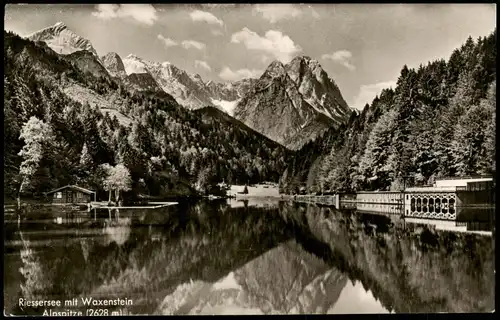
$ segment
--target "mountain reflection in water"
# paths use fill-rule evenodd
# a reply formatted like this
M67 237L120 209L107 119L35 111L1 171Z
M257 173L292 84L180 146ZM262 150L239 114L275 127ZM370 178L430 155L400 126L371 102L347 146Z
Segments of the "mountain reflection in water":
M5 217L4 299L6 314L43 314L43 309L18 309L17 299L56 299L65 300L91 297L103 299L125 298L132 299L134 305L125 307L131 314L260 314L434 312L487 312L494 309L494 236L442 230L424 223L406 223L400 218L357 213L351 210L339 211L334 209L286 202L242 203L232 201L228 202L181 203L177 206L158 209L124 210L101 210L89 212L65 212L60 208L33 208L20 224L12 217Z

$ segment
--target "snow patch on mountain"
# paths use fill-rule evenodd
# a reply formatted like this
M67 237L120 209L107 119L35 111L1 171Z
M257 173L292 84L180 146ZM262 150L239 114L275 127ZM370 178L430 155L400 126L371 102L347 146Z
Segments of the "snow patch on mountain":
M233 116L235 107L241 99L239 99L232 101L222 100L218 100L211 98L211 103L213 104L220 109L228 114L228 115Z
M227 276L219 280L218 282L214 283L213 288L214 290L229 289L236 289L241 290L242 288L240 284L236 281L234 274L234 272L230 272Z
M127 75L129 75L135 73L147 73L148 71L146 65L142 60L138 59L137 58L137 57L133 55L129 55L124 59L122 61L125 68L125 71Z
M321 113L330 118L334 119L334 117L330 111L322 106L316 99L312 97L304 98L304 100L312 106L317 112Z

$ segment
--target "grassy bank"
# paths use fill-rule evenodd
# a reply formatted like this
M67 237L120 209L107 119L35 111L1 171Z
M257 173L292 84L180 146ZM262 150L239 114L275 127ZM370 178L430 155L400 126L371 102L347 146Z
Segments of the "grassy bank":
M245 187L244 185L232 185L228 191L228 196L234 196L238 198L255 197L280 197L278 186L261 184L256 184L258 185L253 185L247 186L248 194L243 194Z

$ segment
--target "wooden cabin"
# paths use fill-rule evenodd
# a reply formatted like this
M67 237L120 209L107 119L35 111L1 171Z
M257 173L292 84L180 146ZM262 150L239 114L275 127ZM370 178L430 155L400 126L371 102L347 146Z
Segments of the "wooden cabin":
M44 195L50 200L52 204L86 204L92 201L96 201L96 192L74 185L67 185L48 192Z

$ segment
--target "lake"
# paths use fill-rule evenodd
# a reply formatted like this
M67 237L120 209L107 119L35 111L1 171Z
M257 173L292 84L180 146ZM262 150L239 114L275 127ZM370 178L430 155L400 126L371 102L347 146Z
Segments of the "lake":
M5 215L4 303L6 315L41 315L45 312L63 312L101 309L100 314L141 314L154 315L201 314L300 314L463 312L492 312L495 300L494 231L492 225L485 222L455 225L446 228L438 222L424 221L406 221L398 216L389 216L288 202L250 200L243 202L233 200L210 202L186 203L159 209L146 209L74 211L57 207L29 207L20 221L14 216ZM61 300L61 307L19 307L19 298L26 300ZM90 298L112 305L88 307L83 304Z

